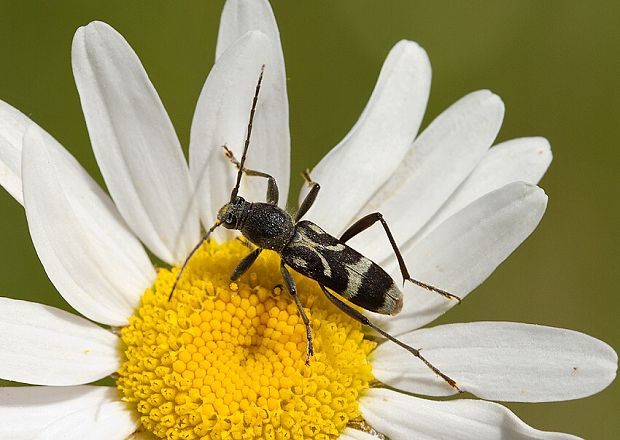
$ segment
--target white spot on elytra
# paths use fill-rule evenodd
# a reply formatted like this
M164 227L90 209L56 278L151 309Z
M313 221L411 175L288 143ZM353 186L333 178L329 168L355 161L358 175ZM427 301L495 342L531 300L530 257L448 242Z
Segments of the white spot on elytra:
M305 268L307 267L307 263L303 258L296 256L295 255L292 259L293 264L294 264L299 267Z
M345 270L346 270L348 274L347 287L346 291L350 296L348 297L352 298L359 294L362 282L363 276L370 268L373 264L372 261L366 258L362 258L362 259L355 263L350 265L345 266Z

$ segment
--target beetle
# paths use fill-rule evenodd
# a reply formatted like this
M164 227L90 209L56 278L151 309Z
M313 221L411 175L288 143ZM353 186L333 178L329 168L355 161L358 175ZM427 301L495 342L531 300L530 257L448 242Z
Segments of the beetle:
M456 390L461 391L454 380L443 373L420 354L420 350L409 346L380 328L359 311L345 302L340 297L366 310L387 315L396 315L403 307L403 294L394 281L379 265L347 245L347 241L379 221L382 226L397 259L404 282L408 281L450 299L460 301L459 297L438 288L411 278L401 253L385 219L377 212L369 214L355 222L338 238L329 234L313 222L302 219L316 199L321 186L312 180L307 169L302 175L310 188L294 217L278 206L279 194L277 183L274 177L264 172L244 168L250 141L253 122L264 72L263 64L254 93L243 151L240 162L236 159L231 150L223 146L226 156L238 169L236 183L231 192L230 200L218 212L216 221L189 254L177 275L169 296L170 300L188 262L204 241L208 240L212 232L219 226L240 231L245 239L256 246L233 270L230 279L235 282L247 271L265 249L277 252L281 256L280 269L286 287L295 303L306 330L307 342L306 365L314 354L311 325L298 296L296 286L287 266L301 274L316 281L327 298L342 311L351 317L407 350ZM266 202L251 202L238 195L241 179L243 175L267 178Z

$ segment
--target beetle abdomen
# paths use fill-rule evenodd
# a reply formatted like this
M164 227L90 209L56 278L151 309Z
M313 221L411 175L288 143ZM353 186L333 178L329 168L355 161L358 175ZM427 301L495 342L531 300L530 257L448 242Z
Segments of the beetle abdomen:
M300 221L297 225L292 239L282 251L281 256L285 263L300 273L313 279L357 305L367 310L384 314L397 314L402 307L402 293L395 284L393 280L380 266L324 231L317 225L309 221Z

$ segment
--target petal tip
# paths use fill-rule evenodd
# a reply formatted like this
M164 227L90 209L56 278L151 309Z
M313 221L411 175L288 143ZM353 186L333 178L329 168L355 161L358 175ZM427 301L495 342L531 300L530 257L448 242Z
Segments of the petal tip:
M103 21L95 20L90 22L86 25L82 27L89 30L99 30L103 29L110 30L115 30L112 26L105 22Z
M414 41L410 40L402 39L395 44L390 51L390 56L395 56L399 58L406 57L414 61L420 62L424 62L430 66L430 59L425 49L418 43Z
M110 36L120 36L119 32L113 27L107 23L102 21L95 21L88 22L88 24L78 27L74 35L72 46L74 50L78 40L86 41L84 40L88 39L96 39L97 37L101 38L100 33L107 34Z
M533 138L537 143L537 154L544 157L549 163L553 160L553 155L550 143L545 137L538 136Z
M269 42L269 38L264 32L254 29L256 30L251 30L249 31L240 38L243 39L248 39L249 41L256 42L267 43Z
M401 39L394 45L393 49L397 48L401 50L411 50L422 51L426 53L425 49L417 42L412 40L402 39Z
M492 91L487 89L482 89L476 92L480 98L486 104L490 106L495 106L503 113L505 109L505 105L501 97Z
M524 196L531 195L535 195L544 199L546 205L548 197L544 189L540 187L534 183L525 181L517 181L512 184L521 186L522 190ZM511 185L510 183L506 186Z

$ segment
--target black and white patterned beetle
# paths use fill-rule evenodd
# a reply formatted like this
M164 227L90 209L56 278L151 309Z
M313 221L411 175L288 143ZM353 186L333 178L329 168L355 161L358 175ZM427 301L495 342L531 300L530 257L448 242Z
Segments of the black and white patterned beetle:
M381 267L346 244L348 240L378 222L382 225L397 258L403 279L451 299L461 300L456 296L437 288L413 279L409 275L406 265L387 224L380 213L373 213L365 216L348 228L340 238L332 236L310 221L301 221L317 197L320 187L318 183L312 181L307 171L302 174L311 188L294 217L277 206L279 197L277 183L273 177L263 172L247 169L244 166L249 145L253 121L265 66L262 67L252 103L243 153L240 163L228 148L223 146L227 157L238 169L236 184L231 193L230 201L219 210L216 223L209 229L200 242L190 253L180 270L171 290L170 299L189 260L211 233L219 226L240 231L247 240L257 247L240 262L231 275L231 280L235 281L248 270L264 249L275 251L281 256L280 268L285 284L295 303L306 328L307 338L307 364L314 353L311 327L298 296L295 284L287 266L316 281L329 300L345 313L412 353L451 386L460 391L455 381L443 373L420 354L420 350L407 345L378 327L356 309L341 300L339 296L366 310L389 315L396 315L402 308L404 296L393 280ZM238 195L242 174L268 179L266 202L251 203Z

